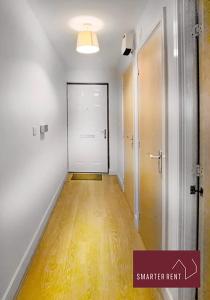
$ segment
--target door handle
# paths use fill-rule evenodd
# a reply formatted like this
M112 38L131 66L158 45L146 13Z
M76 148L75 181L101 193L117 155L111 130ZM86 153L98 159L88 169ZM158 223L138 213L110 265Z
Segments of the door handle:
M160 159L162 157L159 155L155 155L149 154L149 157L152 159Z
M163 155L161 150L160 152L159 150L158 155L154 155L150 153L149 155L150 159L154 159L158 160L158 171L161 175L162 173L162 163Z

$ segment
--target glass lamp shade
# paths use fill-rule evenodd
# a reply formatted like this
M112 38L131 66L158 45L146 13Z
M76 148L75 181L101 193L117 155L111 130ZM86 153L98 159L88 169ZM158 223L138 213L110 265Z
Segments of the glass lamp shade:
M83 31L78 33L77 42L77 49L76 47L77 52L85 54L90 54L98 52L100 49L99 50L99 45L97 35L95 32L89 31Z

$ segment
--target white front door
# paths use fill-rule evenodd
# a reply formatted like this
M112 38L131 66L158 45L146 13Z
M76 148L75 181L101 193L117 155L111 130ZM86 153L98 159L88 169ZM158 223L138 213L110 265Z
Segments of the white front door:
M104 84L69 84L68 87L68 150L69 172L101 172L108 173L108 122L107 91L108 87Z

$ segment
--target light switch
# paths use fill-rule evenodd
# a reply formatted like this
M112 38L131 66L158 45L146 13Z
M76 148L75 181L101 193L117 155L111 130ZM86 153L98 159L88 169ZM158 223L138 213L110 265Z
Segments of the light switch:
M33 136L37 136L37 127L33 126L32 128L33 134Z

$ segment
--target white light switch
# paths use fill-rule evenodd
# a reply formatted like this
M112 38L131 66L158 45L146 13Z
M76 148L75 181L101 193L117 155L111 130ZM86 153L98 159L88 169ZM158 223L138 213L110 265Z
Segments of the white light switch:
M34 126L33 128L32 126L33 136L37 136L37 127Z

